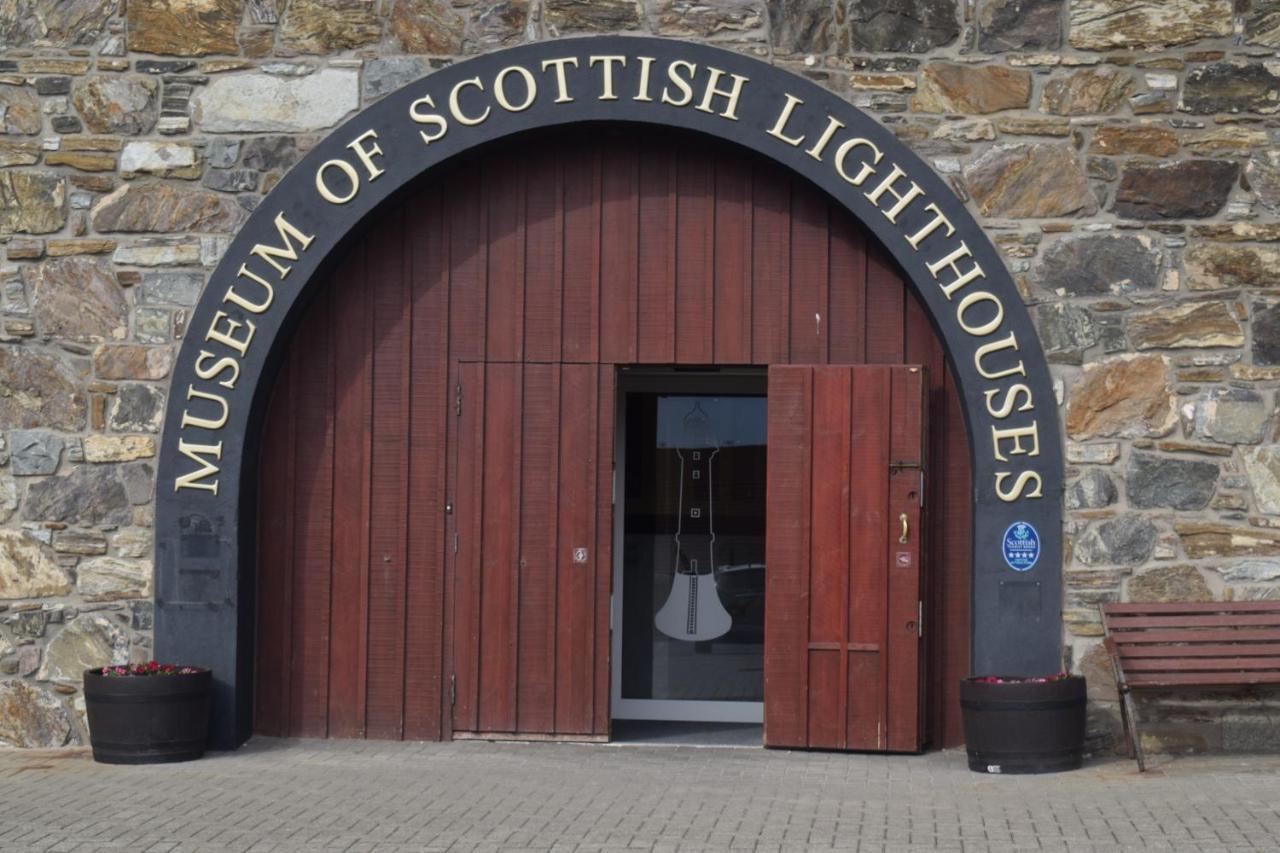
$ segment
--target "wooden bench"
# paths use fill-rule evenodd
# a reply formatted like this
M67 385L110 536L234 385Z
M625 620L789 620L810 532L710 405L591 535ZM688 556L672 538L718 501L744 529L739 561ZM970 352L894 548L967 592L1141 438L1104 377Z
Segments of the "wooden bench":
M1103 604L1101 609L1107 649L1111 657L1120 701L1126 745L1130 756L1137 759L1140 772L1146 769L1132 698L1133 690L1161 688L1234 687L1264 684L1280 684L1280 601L1257 602L1160 603L1156 604Z

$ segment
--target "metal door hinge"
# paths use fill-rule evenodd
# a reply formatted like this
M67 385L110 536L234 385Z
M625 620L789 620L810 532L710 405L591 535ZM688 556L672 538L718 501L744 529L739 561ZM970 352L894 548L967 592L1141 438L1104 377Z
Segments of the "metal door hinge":
M453 536L453 552L456 556L459 550L459 534L455 532Z
M450 702L451 706L456 706L456 674L451 673L450 678L449 695L450 693Z
M461 416L462 412L462 406L463 392L461 383L458 383L455 388L455 416Z
M916 622L918 639L923 637L923 601L918 601L918 617Z

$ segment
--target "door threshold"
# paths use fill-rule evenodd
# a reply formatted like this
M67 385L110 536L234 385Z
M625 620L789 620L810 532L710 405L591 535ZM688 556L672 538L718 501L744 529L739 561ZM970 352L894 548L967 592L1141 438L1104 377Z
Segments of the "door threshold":
M607 735L585 734L510 733L494 732L462 732L456 731L452 733L453 740L495 741L534 742L574 743L606 743L610 740Z
M670 746L736 748L763 748L763 726L759 724L694 721L616 720L612 722L611 746Z

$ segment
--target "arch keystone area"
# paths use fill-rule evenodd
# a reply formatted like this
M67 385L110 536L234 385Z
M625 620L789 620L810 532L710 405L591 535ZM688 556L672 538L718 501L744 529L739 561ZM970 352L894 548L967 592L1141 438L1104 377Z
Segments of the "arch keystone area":
M990 241L942 179L873 118L807 80L754 59L709 46L660 39L610 36L539 42L470 59L429 75L359 113L325 138L266 197L230 245L193 312L173 373L159 461L156 509L156 654L212 667L217 681L212 743L229 749L247 738L252 728L254 504L257 444L275 367L308 291L366 217L434 166L470 148L539 128L626 122L683 128L742 145L809 179L852 213L894 256L936 327L959 386L970 438L973 478L972 668L975 673L1040 674L1061 669L1062 452L1056 400L1040 344L1018 292ZM1026 550L1028 526L1039 550Z

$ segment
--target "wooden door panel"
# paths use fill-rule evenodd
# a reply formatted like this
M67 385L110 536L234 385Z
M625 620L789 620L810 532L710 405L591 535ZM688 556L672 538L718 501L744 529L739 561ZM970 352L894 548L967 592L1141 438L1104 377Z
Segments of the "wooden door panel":
M920 748L919 706L919 497L923 424L923 372L920 368L789 366L770 369L765 665L765 742L769 746L912 751Z
M809 570L812 458L809 443L811 435L813 370L798 369L784 373L771 370L768 397L768 424L765 642L764 661L764 742L770 746L791 746L807 744L807 697L809 693L808 621L810 614Z
M612 375L594 364L527 363L460 363L458 372L461 397L456 470L456 525L459 537L453 574L456 592L453 651L456 686L453 727L460 732L587 735L607 730L607 716L597 714L597 681L601 678L598 632L607 640L609 552L600 528L610 528L609 504L600 494L610 483L612 463Z

